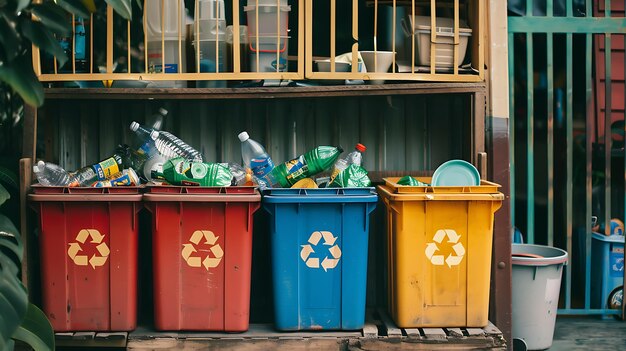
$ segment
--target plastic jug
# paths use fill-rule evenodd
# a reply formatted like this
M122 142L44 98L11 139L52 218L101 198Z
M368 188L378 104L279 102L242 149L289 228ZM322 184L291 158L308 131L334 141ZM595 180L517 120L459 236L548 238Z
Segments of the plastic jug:
M148 69L150 73L181 73L186 72L186 49L185 20L186 16L184 4L184 1L174 0L164 0L160 1L145 1L147 18L146 19L148 62ZM147 86L152 87L186 87L186 81L153 81ZM179 54L179 36L181 41Z

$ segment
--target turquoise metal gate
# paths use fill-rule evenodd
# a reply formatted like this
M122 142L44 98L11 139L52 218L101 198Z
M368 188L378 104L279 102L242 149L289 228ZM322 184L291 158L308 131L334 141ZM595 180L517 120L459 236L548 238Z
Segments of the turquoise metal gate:
M626 219L625 191L626 171L624 144L625 59L626 33L625 1L595 0L509 0L509 48L511 184L511 217L513 225L520 229L526 242L561 247L570 253L570 262L565 271L559 314L622 314L624 310L607 308L605 296L597 296L592 275L599 272L599 263L592 259L592 246L597 245L591 233L598 231L607 235L611 233L611 219ZM621 244L621 262L617 255L614 261L623 286L624 259ZM606 224L604 229L593 221L592 216L597 216L599 224ZM620 254L618 243L611 253Z

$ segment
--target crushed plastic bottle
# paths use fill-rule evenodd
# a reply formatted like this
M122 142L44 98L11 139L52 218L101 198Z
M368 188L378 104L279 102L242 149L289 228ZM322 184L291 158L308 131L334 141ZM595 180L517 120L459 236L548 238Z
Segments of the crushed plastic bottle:
M336 161L342 151L341 147L325 146L319 146L294 159L279 165L274 168L270 174L270 176L277 180L280 186L284 188L289 188L297 182L302 179L313 176L330 168Z
M194 186L230 186L232 181L233 176L228 167L215 163L191 162L182 158L178 157L164 162L162 172L153 172L152 178L160 179L164 180L173 185Z
M35 165L33 167L33 171L38 181L41 185L48 186L67 186L70 184L71 180L70 174L63 168L53 163L40 161Z
M331 174L330 181L331 182L343 171L353 164L361 167L362 161L362 153L366 151L366 147L360 143L355 144L355 150L351 152L344 158L338 159L335 163Z
M274 187L278 185L271 173L274 168L274 164L270 156L262 145L249 137L247 132L243 131L237 136L241 142L242 158L245 166L250 169L256 178L258 184L263 188L270 187Z
M368 176L368 172L363 168L355 164L350 164L344 171L340 172L338 176L332 181L328 185L328 187L341 187L345 188L350 187L350 188L357 187L367 187L371 185L371 181Z
M151 139L154 141L154 146L162 156L168 159L179 157L195 162L202 162L203 160L201 153L171 133L164 131L157 131L152 128L148 128L133 121L131 124L130 129L134 132L141 138L147 142Z

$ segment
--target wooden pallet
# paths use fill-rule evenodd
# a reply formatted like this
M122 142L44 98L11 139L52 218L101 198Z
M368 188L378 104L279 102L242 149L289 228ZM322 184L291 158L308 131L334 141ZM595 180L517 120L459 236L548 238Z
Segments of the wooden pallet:
M367 312L367 322L363 329L355 331L285 332L277 332L271 324L251 324L249 330L243 333L205 332L159 332L142 326L129 333L57 333L57 346L94 347L116 347L139 350L143 349L160 350L170 349L189 350L244 350L248 351L267 350L336 350L340 351L401 350L506 350L506 345L502 333L491 322L486 328L420 328L410 329L398 328L383 310Z

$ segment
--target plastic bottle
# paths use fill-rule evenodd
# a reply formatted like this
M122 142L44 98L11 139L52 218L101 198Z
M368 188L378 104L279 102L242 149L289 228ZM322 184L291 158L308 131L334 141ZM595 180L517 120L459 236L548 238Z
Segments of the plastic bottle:
M33 171L38 181L41 185L48 186L65 186L69 185L71 179L69 173L59 166L55 164L48 162L40 161L35 165L33 167Z
M203 161L202 155L196 150L177 137L170 133L165 131L155 131L154 129L143 126L136 122L132 122L130 128L133 131L142 138L147 141L150 139L154 140L154 145L160 154L167 159L178 157L181 157L190 161L199 162Z
M366 151L366 147L362 144L358 143L355 146L355 150L351 152L344 158L337 160L335 164L330 178L330 183L334 180L337 175L346 169L353 164L357 166L361 166L362 160L362 153Z
M297 158L276 166L272 171L270 175L277 180L281 187L290 187L301 179L312 176L330 168L336 161L340 154L343 150L339 147L327 146L318 146Z
M247 132L243 131L237 136L241 142L242 157L245 167L251 169L259 184L262 188L278 186L278 182L276 182L274 177L271 175L274 168L274 164L270 156L261 144L250 138Z
M110 179L118 174L125 168L131 167L132 163L129 157L130 151L128 145L121 145L117 147L115 154L110 157L90 166L85 167L71 173L71 180L69 186L92 186L96 181L100 181Z
M232 181L233 176L228 167L215 163L191 162L179 157L168 160L164 163L162 172L153 172L152 178L162 179L173 185L194 186L230 186Z
M123 170L122 172L114 176L110 180L98 181L91 186L96 187L105 187L128 186L135 186L139 185L140 181L138 176L136 172L132 168L128 168Z

